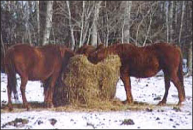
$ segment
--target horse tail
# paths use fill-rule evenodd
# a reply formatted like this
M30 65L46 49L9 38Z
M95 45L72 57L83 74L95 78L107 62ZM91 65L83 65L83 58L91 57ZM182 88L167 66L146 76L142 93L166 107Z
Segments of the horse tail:
M184 81L183 70L183 66L182 68L183 64L183 58L182 53L179 47L180 56L180 60L177 74L178 74L178 77L181 83L181 85L183 93L183 97L185 98L185 94L184 85Z
M14 99L18 99L17 90L16 88L17 86L16 72L15 67L13 60L13 55L11 50L9 51L8 51L5 57L5 70L7 74L8 78L8 85L7 85L9 88L12 94L13 91L14 95Z

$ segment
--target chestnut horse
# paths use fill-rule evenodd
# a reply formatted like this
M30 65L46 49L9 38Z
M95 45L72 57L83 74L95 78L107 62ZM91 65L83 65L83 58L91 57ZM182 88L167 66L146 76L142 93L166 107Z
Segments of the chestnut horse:
M83 46L79 48L76 52L78 54L83 54L87 56L95 50L95 47L91 45L83 45Z
M151 77L155 75L161 70L163 70L164 74L165 88L165 93L163 98L159 103L158 105L162 105L166 104L167 97L169 88L170 88L170 80L174 84L178 91L179 103L178 101L179 106L183 100L184 102L185 98L185 94L183 81L182 60L182 54L180 48L174 45L166 43L158 43L156 44L155 44L143 47L138 47L134 45L130 44L121 44L113 45L103 49L101 49L91 54L88 58L91 62L96 63L102 60L110 54L115 54L119 55L122 64L120 70L120 76L124 84L125 89L127 97L127 102L130 103L128 104L133 103L133 98L131 92L131 83L130 76L133 76L139 78L144 78Z
M49 88L44 92L45 96L44 100L46 104L47 107L53 107L52 99L53 97L53 92L55 84L57 80L61 75L61 73L65 68L67 65L68 61L70 57L74 56L74 52L70 50L64 46L60 45L47 45L40 47L33 47L27 44L19 44L13 46L9 48L5 56L5 68L8 78L8 83L7 87L8 91L8 104L9 110L13 110L11 99L11 95L12 91L14 94L14 98L17 98L17 93L16 88L17 82L16 77L16 73L20 74L21 80L21 84L20 88L24 107L26 107L28 111L30 107L27 102L25 94L26 85L28 80L33 80L31 81L39 80L43 82L45 82L48 78L49 80Z
M79 54L83 54L88 57L91 53L93 53L98 50L106 47L103 46L105 45L103 44L99 44L96 49L94 46L90 45L84 45L77 50L76 53Z

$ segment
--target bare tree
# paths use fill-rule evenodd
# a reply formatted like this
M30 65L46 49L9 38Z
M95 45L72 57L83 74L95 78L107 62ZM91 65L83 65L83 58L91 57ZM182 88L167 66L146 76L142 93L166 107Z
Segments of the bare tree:
M75 40L74 35L74 31L72 23L72 19L71 12L70 8L69 1L66 1L68 11L69 19L69 23L71 36L72 43L71 48L72 50L75 46Z
M53 7L53 1L47 1L46 17L45 30L44 31L42 44L44 45L49 43L50 34L52 26L52 21Z
M21 42L40 43L40 39L45 43L52 42L66 45L73 48L82 46L84 44L91 44L96 45L100 42L104 42L107 46L117 42L127 42L134 43L141 46L151 42L151 43L161 41L166 42L174 42L177 44L180 42L181 47L185 56L188 56L188 52L189 44L192 40L192 17L191 13L192 7L191 8L192 2L174 1L162 1L156 2L150 1L146 2L142 1L71 1L73 2L65 1L58 1L52 2L53 9L51 8L53 13L47 13L50 7L46 8L50 2L36 1L25 2L23 1L1 1L1 24L1 32L4 43L14 43ZM52 19L47 20L46 16L52 14Z
M178 26L177 22L178 23L178 1L175 1L175 4L174 4L175 7L174 8L175 8L175 11L174 11L175 13L174 13L174 24L175 26L174 26L175 31L178 31L176 30ZM174 34L176 34L174 33ZM175 36L175 35L174 36Z
M84 29L83 31L84 27L84 23L85 19L84 21L85 15L85 1L82 1L82 9L81 22L80 36L79 45L79 47L82 46L83 42L83 33Z
M99 15L100 6L102 2L103 1L97 1L99 2L95 4L94 14L93 18L92 31L92 35L90 36L92 36L91 40L91 44L95 46L97 46L98 40L98 33L97 26L97 22Z
M185 6L185 1L183 1L182 6L181 20L180 25L179 38L179 45L181 41L182 30L183 26L184 21L183 23L184 18Z
M190 44L189 43L188 54L188 64L187 62L188 70L188 74L186 75L191 76L192 76L192 40Z
M124 17L123 21L122 34L122 43L129 43L130 41L130 23L131 25L130 21L130 17L132 4L132 1L123 1L122 4L123 7L124 5Z
M157 5L155 9L153 8L155 4L156 5L159 3L157 2L153 2L155 3L151 4L150 10L148 11L150 11L149 18L149 23L147 31L144 42L143 41L143 45L144 47L148 38L149 36L150 38L149 34L150 35L151 26L152 26L153 17L156 11L157 7Z
M25 12L26 15L25 24L27 37L29 44L32 44L31 32L30 27L30 19L29 21L30 17L31 11L30 5L31 7L30 3L31 5L31 1L27 1L29 2L26 2L26 14Z
M39 6L39 1L36 1L35 5L36 3L36 13L37 27L37 44L39 44L40 40L40 17L39 13L40 15Z
M169 42L169 2L167 1L164 3L166 4L165 7L166 21L166 41Z
M174 27L173 23L174 19L173 15L174 7L174 1L170 1L169 15L169 42L173 42L173 36L174 30L173 25Z

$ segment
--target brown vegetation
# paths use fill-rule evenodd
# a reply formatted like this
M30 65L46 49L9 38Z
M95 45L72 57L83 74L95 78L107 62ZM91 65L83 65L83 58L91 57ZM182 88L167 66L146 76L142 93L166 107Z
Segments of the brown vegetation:
M112 99L115 95L116 89L116 85L119 78L119 69L121 65L120 58L116 55L111 55L104 60L104 61L99 63L95 65L89 62L86 56L82 55L78 55L71 58L67 67L67 69L65 79L63 79L65 85L68 89L68 95L69 101L71 105L77 105L90 107L101 106L99 105L105 102L105 103Z

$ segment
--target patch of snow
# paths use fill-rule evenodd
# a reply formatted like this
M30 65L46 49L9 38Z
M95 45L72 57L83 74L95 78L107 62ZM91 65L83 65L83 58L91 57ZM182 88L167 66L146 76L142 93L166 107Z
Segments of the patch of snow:
M129 110L123 111L97 112L81 112L77 111L71 112L40 111L29 111L16 113L16 112L5 113L1 113L1 129L96 129L94 128L101 129L159 129L192 129L192 77L187 77L189 78L184 78L185 91L186 95L186 100L180 108L180 111L174 110L172 106L163 106L158 109L153 109L152 112L144 110L134 111ZM165 90L163 77L155 77L139 79L132 77L131 78L132 94L135 101L145 102L151 104L157 104L163 97ZM26 89L26 97L28 101L44 102L43 89L39 81L28 81ZM7 87L6 89L7 81L6 74L1 73L1 105L7 103ZM171 85L168 96L167 100L167 104L178 104L178 95L177 90L171 82ZM115 97L123 101L126 97L124 86L122 81L120 79L117 85L117 89ZM13 125L4 125L7 123L16 119L17 118L28 119L29 121L27 124L17 127ZM125 119L129 119L133 120L134 124L132 125L123 125L122 123ZM19 99L20 100L12 102L17 102L22 103L21 92L17 86ZM53 119L56 121L54 125L49 121ZM18 86L20 85L20 81L17 75L18 81ZM162 98L159 100L153 100L158 97Z

